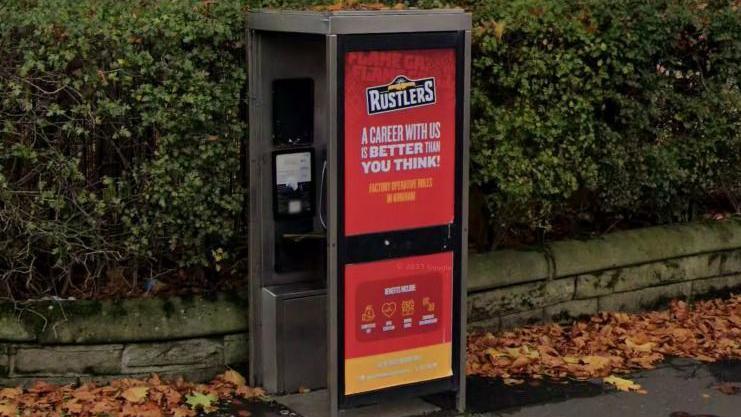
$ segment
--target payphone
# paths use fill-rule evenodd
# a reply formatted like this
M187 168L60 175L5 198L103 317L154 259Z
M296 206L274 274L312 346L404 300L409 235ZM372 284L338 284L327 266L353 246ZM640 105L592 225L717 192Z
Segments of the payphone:
M337 11L333 12L257 10L249 12L248 29L250 132L250 381L276 394L327 388L329 392L326 415L338 416L339 410L396 397L451 392L462 410L465 397L465 277L466 271L468 132L471 16L459 9L443 10Z

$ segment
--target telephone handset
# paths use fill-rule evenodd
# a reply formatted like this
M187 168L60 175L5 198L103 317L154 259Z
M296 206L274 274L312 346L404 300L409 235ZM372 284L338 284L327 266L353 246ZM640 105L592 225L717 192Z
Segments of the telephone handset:
M319 208L318 212L321 225L326 232L327 226L325 219L326 199L325 189L326 185L327 160L325 159L323 163L320 181L319 202Z

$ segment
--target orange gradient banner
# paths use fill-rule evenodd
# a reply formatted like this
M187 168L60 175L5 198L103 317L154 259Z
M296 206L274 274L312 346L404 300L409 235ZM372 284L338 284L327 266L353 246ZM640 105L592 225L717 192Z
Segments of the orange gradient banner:
M437 345L345 360L346 377L345 382L345 394L349 395L406 384L432 380L452 376L452 343L444 343Z

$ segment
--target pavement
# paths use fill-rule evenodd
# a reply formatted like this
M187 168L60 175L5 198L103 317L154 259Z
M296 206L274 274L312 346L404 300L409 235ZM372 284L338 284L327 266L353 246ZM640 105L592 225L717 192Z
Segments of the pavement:
M393 402L355 410L347 415L365 417L592 417L741 417L741 393L725 394L715 387L725 382L741 388L741 360L724 361L711 364L685 359L672 359L652 370L639 372L624 376L642 385L648 394L620 392L598 380L581 382L549 383L534 381L517 386L506 386L501 381L477 377L468 377L467 413L461 415L450 410L453 405L449 396L432 396L401 403ZM324 417L323 407L325 392L321 391L307 394L279 397L273 403L231 405L223 416L243 416L242 410L248 409L254 417Z
M469 378L468 407L467 415L479 417L678 417L701 417L741 417L741 394L726 395L714 387L723 382L741 385L741 361L726 361L709 365L686 359L673 359L652 370L635 373L625 377L642 385L648 394L620 392L597 381L562 384L525 385L517 387L508 387L500 382L478 378Z

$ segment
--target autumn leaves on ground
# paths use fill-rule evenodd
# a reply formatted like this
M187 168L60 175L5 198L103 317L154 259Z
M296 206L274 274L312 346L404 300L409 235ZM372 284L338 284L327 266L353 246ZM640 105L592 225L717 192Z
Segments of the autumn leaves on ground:
M691 358L709 363L721 359L741 358L741 296L737 295L725 300L700 301L691 306L681 301L674 301L668 310L637 314L615 313L601 313L586 321L578 321L567 327L554 324L522 328L494 335L488 333L471 335L468 341L468 374L499 378L510 384L522 383L526 379L549 379L554 380L599 378L621 390L643 392L640 386L615 375L642 369L651 369L667 357Z
M191 384L180 379L166 383L155 375L146 380L121 379L104 386L86 384L78 387L66 386L61 387L42 382L38 382L29 389L10 388L0 389L0 417L58 417L62 416L77 417L195 417L198 410L207 413L215 411L220 401L258 400L264 396L263 390L247 387L244 378L237 372L230 370L215 378L210 384ZM250 414L245 411L239 417L246 417Z
M741 357L741 296L733 296L725 300L700 301L691 306L681 301L672 302L670 309L639 314L603 313L567 326L554 324L526 327L496 334L484 333L472 334L468 340L468 374L502 379L510 385L540 379L558 380L599 378L621 390L643 392L640 386L618 375L635 370L653 368L668 356L690 358L707 362ZM194 417L197 411L212 413L220 401L261 400L264 396L261 390L248 387L240 373L229 370L208 384L192 384L180 380L165 382L155 375L146 380L123 379L104 386L86 384L78 387L66 386L60 387L41 382L28 389L10 388L0 389L0 417L32 416L37 417L65 416L74 417ZM249 415L245 410L241 417Z

